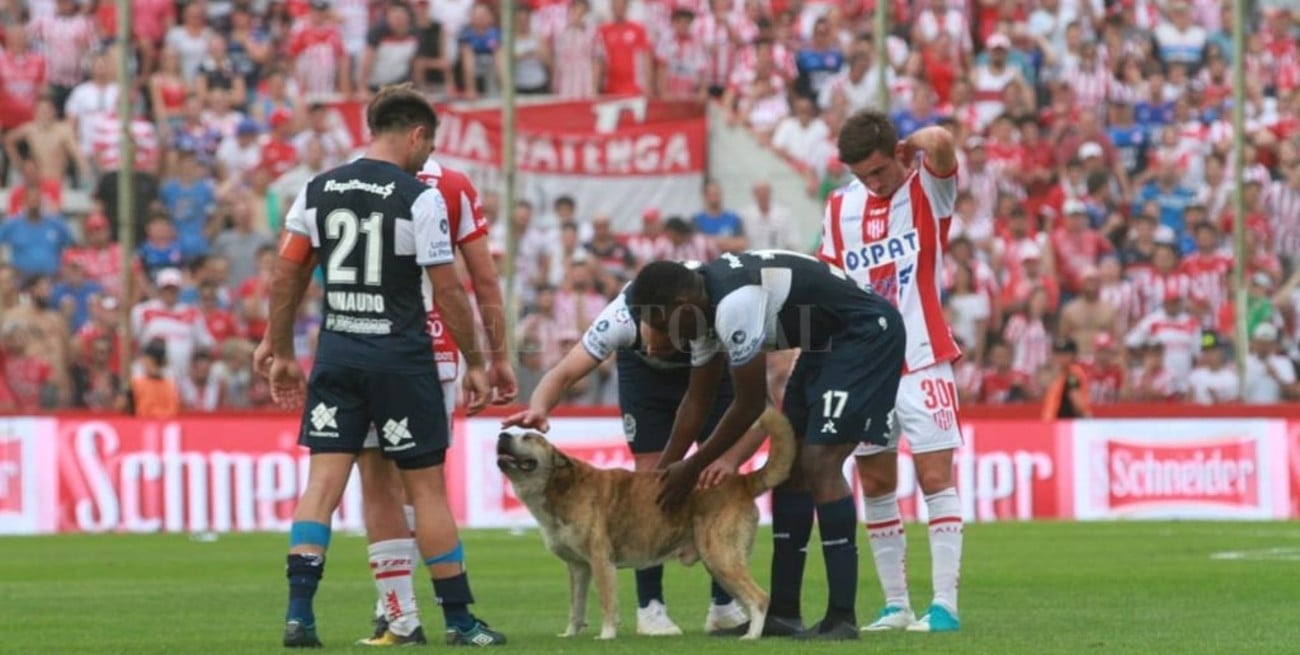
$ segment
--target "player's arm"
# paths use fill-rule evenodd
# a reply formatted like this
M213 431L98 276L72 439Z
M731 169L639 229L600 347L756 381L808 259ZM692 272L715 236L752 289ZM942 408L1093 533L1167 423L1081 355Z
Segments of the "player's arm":
M293 327L301 303L310 284L312 273L316 266L317 254L306 212L306 187L303 188L285 218L285 227L279 246L279 254L274 267L267 335L272 356L290 358L295 356L293 345Z
M498 271L492 258L487 238L483 237L461 244L460 251L471 280L480 315L486 335L489 349L488 355L494 363L509 363L509 353L506 346L506 321Z
M734 398L713 432L690 459L701 470L732 449L760 417L766 406L767 388L767 377L766 354L761 352L744 364L731 367Z
M660 457L657 468L662 469L681 460L689 449L691 444L703 429L713 406L719 384L725 371L725 357L715 356L705 362L692 368L687 388L676 415L669 440Z
M956 171L957 163L954 140L950 132L945 128L936 126L919 129L904 141L904 156L909 164L917 151L923 152L926 156L924 165L932 175L940 178L949 176Z

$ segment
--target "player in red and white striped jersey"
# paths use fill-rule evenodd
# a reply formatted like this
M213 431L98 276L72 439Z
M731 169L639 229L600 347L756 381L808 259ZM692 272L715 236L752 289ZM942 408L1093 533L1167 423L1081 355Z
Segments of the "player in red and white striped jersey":
M890 300L900 309L907 331L906 363L896 402L896 420L889 447L862 445L855 453L865 495L867 530L887 604L868 630L954 631L959 627L956 590L962 543L960 503L952 479L953 451L962 441L957 419L957 396L952 364L961 355L944 316L940 295L948 227L957 193L957 160L952 135L942 127L923 128L900 142L893 123L884 113L863 110L844 121L838 143L840 159L857 179L830 196L824 218L820 259L841 267L860 285ZM911 445L916 472L929 511L934 597L928 613L918 621L913 618L905 574L905 540L895 493L897 485L897 443L901 430Z
M358 463L361 481L371 569L378 592L375 633L362 643L381 646L408 643L420 624L411 575L391 575L393 568L383 566L383 562L397 558L421 559L413 539L413 507L404 504L404 496L396 468L379 454L377 436L372 430ZM491 349L489 376L496 391L496 404L511 402L518 390L504 341L505 319L498 274L489 249L488 223L480 205L477 191L467 176L430 158L417 178L437 189L446 202L450 235L467 272ZM450 425L456 402L460 360L460 351L433 303L433 288L425 279L424 296L428 312L428 324Z

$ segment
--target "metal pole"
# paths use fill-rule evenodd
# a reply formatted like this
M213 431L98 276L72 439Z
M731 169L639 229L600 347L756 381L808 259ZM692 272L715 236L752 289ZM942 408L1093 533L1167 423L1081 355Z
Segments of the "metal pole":
M121 348L121 372L123 383L129 385L134 346L131 322L131 312L135 304L134 273L135 228L134 203L134 169L135 151L131 129L133 113L134 87L130 65L130 51L132 40L132 0L116 0L117 24L117 68L120 165L118 170L117 189L118 238L121 257L121 296L119 300L119 336Z
M1233 227L1234 253L1233 285L1236 323L1234 344L1241 393L1244 400L1246 385L1246 361L1248 354L1248 297L1245 278L1246 263L1243 174L1244 114L1245 95L1244 86L1244 45L1245 1L1234 2L1233 23L1233 52L1232 56L1233 74L1233 178L1234 182L1233 201L1234 223Z
M519 311L516 283L519 236L513 217L514 206L516 201L516 168L515 164L516 114L515 73L516 64L515 22L516 0L501 0L502 15L501 19L503 44L505 49L504 62L502 73L502 139L501 166L503 187L501 196L507 231L505 265L506 290L504 295L506 328L505 342L509 353L517 353L515 335Z
M890 65L888 58L888 6L889 0L876 0L876 10L874 24L874 34L877 65L880 72L878 83L878 96L880 104L879 110L887 114L891 113L889 96L888 72Z

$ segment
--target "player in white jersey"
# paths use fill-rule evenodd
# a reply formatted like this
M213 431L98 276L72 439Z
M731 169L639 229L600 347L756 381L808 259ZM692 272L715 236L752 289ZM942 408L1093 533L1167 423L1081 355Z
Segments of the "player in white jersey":
M961 355L945 319L940 298L944 248L957 191L957 163L952 135L941 127L924 128L901 142L890 119L880 112L862 111L847 119L838 141L840 159L858 179L829 197L819 258L842 267L857 283L892 301L901 312L907 331L907 355L896 403L897 421L888 446L861 445L855 454L865 496L867 533L887 604L876 620L863 630L956 631L959 627L956 592L962 545L961 507L952 478L953 451L962 441L957 419L957 395L952 363ZM909 439L920 488L925 493L933 567L934 598L927 614L917 621L911 609L906 579L906 542L897 499L897 448L900 432Z

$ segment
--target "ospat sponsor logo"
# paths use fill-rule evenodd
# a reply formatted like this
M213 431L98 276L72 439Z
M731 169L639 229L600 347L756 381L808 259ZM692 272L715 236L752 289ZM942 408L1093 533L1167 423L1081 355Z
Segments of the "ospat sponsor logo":
M1137 441L1108 440L1105 448L1108 479L1106 498L1111 509L1156 504L1208 503L1254 508L1260 503L1259 458L1258 446L1255 440L1228 437L1220 440L1186 444L1144 443Z

